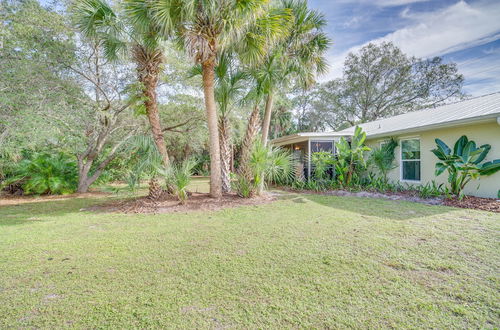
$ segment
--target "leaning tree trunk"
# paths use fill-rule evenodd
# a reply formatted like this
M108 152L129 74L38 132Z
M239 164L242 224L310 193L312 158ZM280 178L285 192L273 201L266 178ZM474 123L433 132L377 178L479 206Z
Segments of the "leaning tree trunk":
M221 159L221 170L222 192L225 193L229 193L231 190L231 185L230 174L231 170L232 150L230 142L230 129L231 131L229 120L226 116L219 116L219 136Z
M270 128L271 117L273 104L273 94L270 92L267 97L266 101L264 119L262 125L262 143L265 147L267 145L269 132Z
M215 59L211 58L202 63L202 68L203 86L207 121L209 132L210 158L210 196L217 198L222 197L221 167L220 150L217 117L215 98L214 92L215 74L214 75Z
M163 63L163 55L160 50L150 51L139 45L136 45L133 50L134 59L137 65L138 79L143 85L143 94L145 98L144 104L151 130L152 136L158 151L161 156L165 167L169 166L169 159L161 123L157 101L157 94L156 90L162 63ZM162 187L154 176L149 183L149 191L148 198L156 200L162 195Z
M238 172L239 174L243 176L249 181L253 179L249 163L253 146L254 141L257 136L260 125L260 117L258 104L256 104L253 109L250 115L247 126L246 132L244 138L242 142Z

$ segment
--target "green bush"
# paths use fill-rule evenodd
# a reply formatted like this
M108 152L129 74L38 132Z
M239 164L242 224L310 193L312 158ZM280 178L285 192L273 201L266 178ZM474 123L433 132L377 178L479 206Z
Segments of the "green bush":
M387 176L388 172L396 167L394 150L398 145L397 141L392 137L388 142L384 143L380 148L374 148L371 152L368 161L369 164L376 169L382 179L385 183L389 182Z
M330 152L323 151L319 152L312 153L311 157L311 161L314 167L314 177L313 179L317 181L320 185L325 185L329 179L328 170L332 168L335 164L335 160L334 155Z
M293 164L291 154L286 150L278 147L270 146L264 146L262 143L258 142L254 144L249 162L249 168L251 172L244 175L238 174L236 179L233 183L233 187L239 196L244 197L250 197L255 194L260 194L268 182L291 182L293 175Z
M17 184L21 186L23 193L27 195L32 194L38 195L43 194L67 194L75 192L78 184L78 175L76 162L73 158L66 154L62 153L53 154L44 152L44 153L25 154L25 158L14 165L12 175L3 181L2 186L3 187L13 184Z
M437 147L431 150L441 162L436 163L436 168L435 175L438 176L448 170L448 180L451 189L451 193L461 198L463 197L463 191L466 185L472 180L476 179L481 176L486 176L491 175L500 170L500 159L495 160L482 163L491 149L490 144L485 144L477 147L475 142L469 139L464 135L457 140L452 151L441 139L435 139Z
M366 162L364 157L364 153L371 150L371 149L363 144L366 138L366 133L357 125L353 136L351 139L350 144L343 136L336 145L338 158L335 164L337 179L340 185L347 188L353 184L358 184L361 178L362 173L366 170Z
M193 159L187 159L180 163L170 165L168 168L160 171L159 172L164 175L167 186L172 193L176 195L181 204L185 204L188 198L188 193L187 188L191 181L192 176L193 172L193 168L195 167L196 163Z

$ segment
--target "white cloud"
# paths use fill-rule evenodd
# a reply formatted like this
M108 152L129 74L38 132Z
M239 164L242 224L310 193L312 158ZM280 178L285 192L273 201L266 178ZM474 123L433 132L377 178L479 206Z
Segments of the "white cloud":
M494 1L482 1L472 4L460 1L453 5L434 12L414 13L408 10L404 11L405 18L411 21L409 25L384 36L370 41L377 43L385 41L392 41L407 54L425 58L444 54L491 42L500 38L500 2ZM343 63L346 55L352 51L357 51L369 42L351 48L339 55L330 56L329 60L331 68L330 72L322 79L333 79L341 76ZM404 2L404 0L387 0L383 3L398 2Z
M419 2L426 2L430 0L378 0L373 2L375 4L382 7L406 5Z
M459 70L466 78L464 89L466 92L475 95L481 95L500 91L500 85L497 78L500 77L500 57L497 55L500 54L500 48L495 48L483 52L485 55L457 62Z
M414 3L423 2L427 2L431 0L339 0L335 1L338 3L342 3L357 4L361 3L373 5L379 7L390 7L406 5Z

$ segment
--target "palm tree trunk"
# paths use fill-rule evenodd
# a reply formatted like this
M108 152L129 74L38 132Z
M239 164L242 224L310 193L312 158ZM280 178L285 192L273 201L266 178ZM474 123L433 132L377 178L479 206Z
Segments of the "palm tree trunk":
M225 116L219 116L219 136L221 156L221 169L222 191L224 193L229 193L231 190L231 182L230 178L231 166L232 153L230 141L230 126L229 119Z
M222 196L221 167L219 138L217 118L217 114L214 91L215 92L214 84L215 82L214 66L215 68L215 59L212 58L202 63L202 68L203 84L205 104L206 113L209 132L210 158L210 195L215 198L218 198Z
M143 94L145 98L144 103L154 142L162 158L164 167L169 166L169 158L164 138L157 102L157 94L156 90L162 63L163 63L163 54L160 50L150 51L139 45L135 45L133 49L133 54L134 60L137 66L138 80L143 86ZM159 199L161 195L162 189L156 177L152 177L149 183L149 191L148 198L155 200Z
M270 126L271 117L273 104L273 94L271 91L267 96L265 108L264 121L263 119L262 130L262 142L265 147L267 145Z
M156 146L163 159L163 163L166 168L169 164L169 158L164 138L157 102L157 93L156 91L160 72L163 61L163 55L161 51L147 51L144 47L137 45L133 50L134 59L137 65L138 79L143 85L143 94L146 99L144 103L153 138Z
M252 178L251 172L249 167L249 163L254 141L257 135L260 124L260 118L258 102L254 107L251 113L249 118L245 135L242 143L240 159L238 173L243 176L250 181Z

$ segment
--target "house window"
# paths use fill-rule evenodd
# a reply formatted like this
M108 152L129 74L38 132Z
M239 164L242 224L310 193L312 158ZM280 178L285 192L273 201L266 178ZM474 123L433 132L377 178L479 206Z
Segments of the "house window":
M420 181L421 177L420 169L421 167L420 152L420 139L407 139L401 141L401 179L405 181Z
M310 142L311 146L311 151L312 153L325 151L323 152L329 152L333 153L333 141L312 141Z

